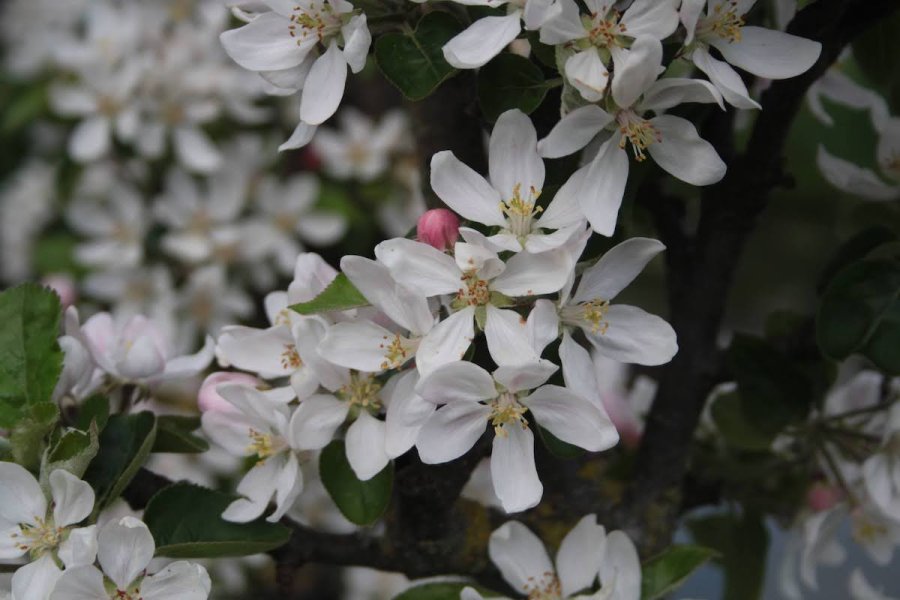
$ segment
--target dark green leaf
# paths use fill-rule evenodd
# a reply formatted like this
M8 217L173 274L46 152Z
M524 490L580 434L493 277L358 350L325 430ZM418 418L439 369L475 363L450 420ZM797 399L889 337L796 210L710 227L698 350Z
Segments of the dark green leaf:
M59 419L59 411L57 405L53 402L45 402L29 406L24 411L23 415L13 428L10 434L10 441L14 460L29 470L35 470L39 467L47 436L53 431Z
M816 319L817 340L823 353L833 359L840 360L854 353L860 353L868 357L881 369L891 374L900 374L900 352L896 352L900 344L900 261L884 259L867 259L846 267L834 278L823 295Z
M479 103L486 119L493 122L504 112L511 109L518 109L527 114L533 112L541 103L548 89L541 69L529 60L519 55L505 53L499 55L479 70L477 83Z
M690 575L709 560L717 555L716 551L705 547L689 545L675 545L647 561L642 568L641 596L642 600L654 600L672 592L685 582Z
M119 496L143 464L150 452L156 436L156 419L153 413L145 411L133 414L117 414L110 416L99 440L100 450L85 472L84 479L91 484L96 493L97 501L95 507L97 511Z
M35 121L38 117L47 112L48 102L47 85L32 85L22 89L5 109L0 122L0 133L9 134L18 130Z
M861 231L842 244L823 270L817 287L820 291L824 289L834 276L844 268L855 262L864 258L868 254L879 246L896 240L897 236L892 229L884 226L871 226Z
M390 501L393 478L393 464L391 463L371 479L362 482L357 478L346 457L344 441L334 440L322 452L320 458L320 476L323 484L343 515L352 522L359 525L371 525L384 513Z
M500 597L500 594L486 589L474 584L459 582L435 582L415 586L410 588L393 598L393 600L459 600L460 594L464 588L469 587L475 589L486 598Z
M759 516L750 513L741 516L724 514L695 519L688 522L688 527L697 542L703 546L717 550L720 556L714 560L723 567L725 575L725 591L722 600L759 600L765 573L766 559L768 548L768 534Z
M191 433L200 427L200 418L191 416L176 416L167 415L157 417L157 435L151 452L170 453L200 453L210 449L207 441Z
M105 395L96 394L86 399L80 407L76 421L76 427L84 431L88 430L92 422L96 422L98 431L102 431L108 421L110 409L109 400Z
M335 279L315 298L307 302L298 303L290 306L293 311L306 315L324 312L346 310L369 305L368 301L357 289L343 273L339 273Z
M26 404L36 404L49 401L62 369L63 354L58 345L60 306L58 296L50 290L35 284L26 283L0 293L0 355L0 404L6 405L0 413L5 422L0 422L0 427L10 428L15 424L7 421Z
M768 450L774 437L773 434L764 432L757 429L744 412L742 402L737 392L719 396L711 406L711 415L713 420L727 443L734 447L742 450L757 451L763 451Z
M257 554L281 546L289 540L291 533L287 527L261 519L247 523L234 523L223 520L220 515L236 497L189 483L177 483L162 490L152 497L147 506L143 518L151 532L156 543L156 555L174 558L214 558Z
M453 16L446 12L434 11L421 18L414 31L409 29L402 33L390 33L383 35L375 42L374 52L377 63L386 78L410 100L420 100L428 96L445 80L457 71L444 60L442 47L464 29Z
M900 52L900 14L896 13L891 16L886 17L876 21L869 29L855 39L852 46L855 60L867 77L878 86L886 89L894 102L892 106L895 113L898 107L896 101L900 99L897 94L900 89L900 66L896 59Z

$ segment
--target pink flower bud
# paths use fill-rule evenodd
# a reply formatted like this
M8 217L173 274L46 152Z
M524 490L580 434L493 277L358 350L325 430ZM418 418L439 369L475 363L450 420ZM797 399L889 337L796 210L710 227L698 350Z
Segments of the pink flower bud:
M206 377L201 386L198 395L198 406L201 412L215 411L224 412L239 412L234 406L220 395L217 391L218 385L233 383L258 387L262 382L255 377L245 373L229 372L215 372Z
M601 399L607 413L617 430L624 446L629 449L636 449L640 444L643 432L643 426L635 415L634 410L625 398L614 392L603 393Z
M451 210L439 208L426 211L419 219L417 225L417 239L442 251L446 250L455 243L459 235L459 218Z
M824 511L833 507L841 501L843 497L843 491L838 487L825 482L816 482L810 488L807 493L807 504L810 509L816 512Z
M47 274L42 281L44 285L50 288L58 294L63 310L74 304L77 299L77 290L74 280L68 275L64 273Z

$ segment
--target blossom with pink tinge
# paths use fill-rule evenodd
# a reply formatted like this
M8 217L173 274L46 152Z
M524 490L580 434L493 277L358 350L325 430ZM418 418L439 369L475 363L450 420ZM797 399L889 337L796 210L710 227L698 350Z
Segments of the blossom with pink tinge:
M236 412L237 410L233 405L222 397L217 390L218 386L225 384L241 384L253 387L259 387L262 382L257 378L249 374L233 372L214 372L205 378L198 393L197 403L201 412L215 411L222 412Z

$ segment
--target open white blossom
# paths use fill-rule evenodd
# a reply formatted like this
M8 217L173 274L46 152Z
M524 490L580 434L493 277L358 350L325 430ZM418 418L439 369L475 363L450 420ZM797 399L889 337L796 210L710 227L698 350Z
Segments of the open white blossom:
M827 181L843 192L876 201L888 201L900 198L900 118L892 117L874 124L879 135L876 151L876 159L880 174L833 155L821 144L818 149L817 162L820 171Z

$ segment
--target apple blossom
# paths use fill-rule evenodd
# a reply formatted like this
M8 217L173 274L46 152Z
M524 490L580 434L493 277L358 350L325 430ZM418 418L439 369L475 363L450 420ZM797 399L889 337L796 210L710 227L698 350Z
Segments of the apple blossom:
M459 238L459 219L456 214L449 210L440 208L426 210L417 220L416 235L417 241L423 242L441 251L451 249Z

